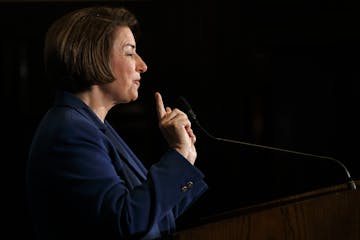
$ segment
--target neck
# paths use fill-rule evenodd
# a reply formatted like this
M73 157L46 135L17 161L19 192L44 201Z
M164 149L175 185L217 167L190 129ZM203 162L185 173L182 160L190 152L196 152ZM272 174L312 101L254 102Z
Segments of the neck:
M75 94L78 97L86 104L90 107L99 118L103 123L109 110L115 105L104 93L97 85L94 85L88 90Z

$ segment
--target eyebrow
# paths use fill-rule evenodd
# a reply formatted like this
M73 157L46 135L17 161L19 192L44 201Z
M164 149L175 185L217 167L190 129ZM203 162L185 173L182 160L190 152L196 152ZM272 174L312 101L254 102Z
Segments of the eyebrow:
M136 46L132 44L128 43L129 44L125 44L124 48L129 47L133 48L131 49L136 49Z

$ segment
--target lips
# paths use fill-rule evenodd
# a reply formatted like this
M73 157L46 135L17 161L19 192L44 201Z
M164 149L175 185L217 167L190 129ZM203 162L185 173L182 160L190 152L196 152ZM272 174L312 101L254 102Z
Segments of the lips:
M134 80L134 82L136 85L140 85L140 79L138 80Z

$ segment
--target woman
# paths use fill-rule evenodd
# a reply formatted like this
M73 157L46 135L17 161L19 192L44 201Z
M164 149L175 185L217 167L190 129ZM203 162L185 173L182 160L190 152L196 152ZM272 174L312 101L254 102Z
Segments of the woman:
M44 51L47 76L56 82L58 91L54 105L43 118L34 136L29 155L27 170L27 182L28 202L37 239L153 239L166 237L176 230L175 221L207 188L203 174L194 165L197 155L195 144L196 138L192 130L190 121L182 111L164 106L160 93L155 93L155 98L160 129L169 146L168 150L157 163L146 169L141 162L106 120L106 115L114 105L128 103L137 100L141 76L148 68L136 51L135 33L138 22L135 16L124 8L91 7L71 12L56 20L47 32Z

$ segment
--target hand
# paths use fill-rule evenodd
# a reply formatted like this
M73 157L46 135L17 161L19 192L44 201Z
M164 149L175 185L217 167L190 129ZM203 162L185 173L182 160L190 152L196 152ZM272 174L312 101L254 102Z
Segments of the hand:
M169 107L165 107L160 93L156 92L155 95L156 104L159 123L159 127L170 148L174 149L184 156L191 164L194 164L197 157L197 152L195 147L196 137L191 128L191 123L186 114L178 109L177 108L173 109Z

